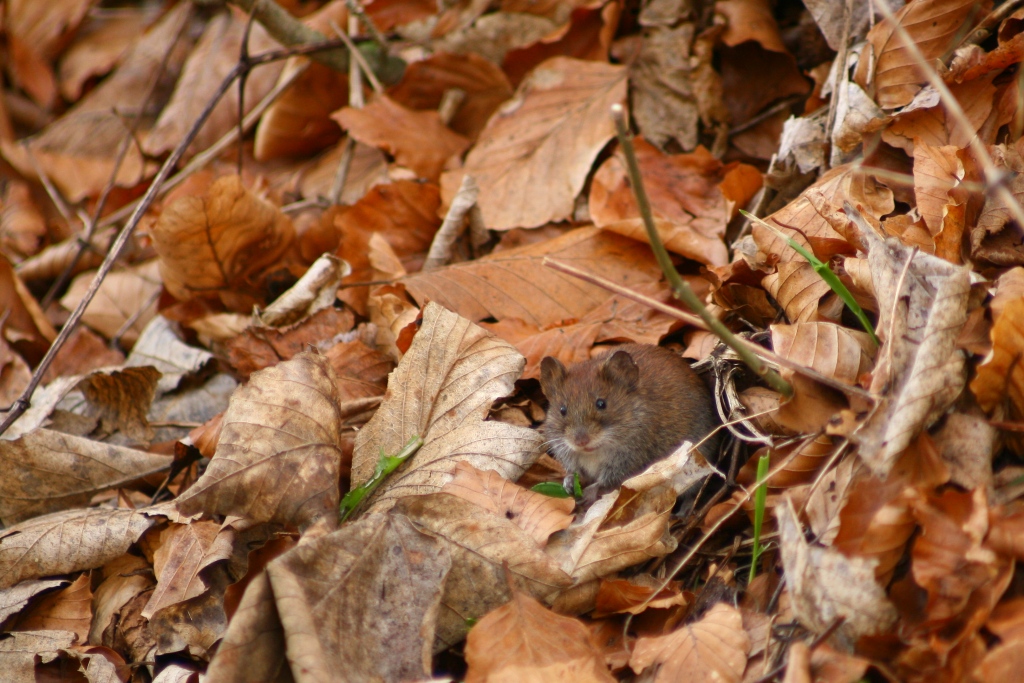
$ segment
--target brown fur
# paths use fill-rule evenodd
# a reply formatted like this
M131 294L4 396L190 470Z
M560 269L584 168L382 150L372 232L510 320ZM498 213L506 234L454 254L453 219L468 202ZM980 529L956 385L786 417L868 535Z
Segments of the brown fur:
M667 456L685 439L696 443L709 434L720 422L706 386L683 359L667 349L651 345L626 344L606 356L576 364L567 369L554 357L544 357L541 366L541 386L549 402L547 417L542 429L550 451L563 465L569 474L578 473L604 491L617 487L626 479L642 471L653 462ZM719 439L717 435L702 444L698 450L711 460L717 451ZM605 408L598 408L597 401L604 400Z

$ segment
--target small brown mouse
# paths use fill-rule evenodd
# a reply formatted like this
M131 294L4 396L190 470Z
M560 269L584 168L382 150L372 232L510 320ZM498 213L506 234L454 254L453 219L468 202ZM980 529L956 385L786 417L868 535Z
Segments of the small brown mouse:
M541 364L541 386L550 403L542 430L549 450L565 468L567 488L573 474L578 473L598 487L588 497L616 488L626 479L641 472L650 464L669 455L685 439L697 444L719 425L718 415L707 387L683 359L668 349L647 344L625 344L606 356L575 364L567 369L557 358L545 357ZM699 446L698 450L711 461L718 451L717 434Z

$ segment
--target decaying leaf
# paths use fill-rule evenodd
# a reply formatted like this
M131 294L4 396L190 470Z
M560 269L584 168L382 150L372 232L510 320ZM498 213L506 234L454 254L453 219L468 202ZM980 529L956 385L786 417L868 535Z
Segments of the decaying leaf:
M484 420L493 401L510 393L514 381L521 375L524 361L512 346L433 302L424 308L422 324L405 356L389 378L388 391L380 408L357 436L352 467L353 488L368 480L382 452L393 456L412 436L421 435L425 444L405 466L393 474L371 499L371 510L384 511L402 497L436 492L452 479L456 464L462 460L482 470L493 470L514 482L539 454L540 436L535 430Z
M785 503L776 507L781 543L781 554L795 614L802 624L817 634L823 633L832 626L836 619L843 619L835 635L847 646L851 646L859 636L881 633L888 629L897 618L896 611L875 579L873 563L859 558L847 558L837 551L810 544L805 540L791 500L787 498Z
M201 478L175 503L182 514L234 514L253 520L305 526L322 517L336 520L339 500L338 481L341 456L341 422L335 377L326 357L305 353L253 375L248 384L236 391L225 414L222 432L215 456Z

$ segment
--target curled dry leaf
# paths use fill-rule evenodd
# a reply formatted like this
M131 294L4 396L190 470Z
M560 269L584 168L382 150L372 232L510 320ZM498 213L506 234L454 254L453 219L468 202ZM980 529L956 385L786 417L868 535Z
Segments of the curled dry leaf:
M13 631L69 631L76 634L80 643L85 643L89 633L92 620L92 603L93 595L90 585L91 580L88 573L83 573L70 585L48 594L33 604L29 610L23 612L6 627Z
M69 510L35 518L6 529L0 534L0 588L7 588L24 579L64 574L99 567L121 555L157 520L132 510L103 508Z
M863 87L873 84L878 104L884 108L895 108L909 104L927 78L914 61L902 39L896 32L891 22L884 20L875 25L868 33L867 37L873 56L866 55L860 60L854 79ZM909 3L893 16L921 52L927 64L940 57L960 38L965 21L979 8L975 0L932 0Z
M433 302L424 309L422 324L407 352L389 379L388 389L380 409L357 436L352 466L352 488L367 482L382 453L395 455L412 436L420 435L425 443L406 466L390 476L370 500L372 510L385 511L400 497L435 492L451 480L456 464L462 460L481 470L492 470L509 480L517 480L538 454L542 439L536 430L495 422L484 421L493 401L509 394L523 369L524 359L512 346Z
M324 515L334 520L339 502L338 482L341 454L341 422L336 378L326 358L317 354L303 353L293 359L253 374L249 382L234 393L224 418L222 432L214 458L198 481L175 502L182 514L235 514L251 520L305 526Z
M738 683L742 680L750 647L750 639L743 627L743 618L737 609L721 601L710 609L701 620L684 626L667 635L638 638L628 665L638 674L656 665L652 680L656 682L712 680L727 683Z
M126 554L105 565L100 572L103 581L96 588L93 601L94 613L88 643L105 643L104 635L109 627L123 618L129 618L128 610L123 610L128 603L152 588L155 582L152 573L152 567L146 559L130 554Z
M465 683L484 683L490 681L529 681L537 683L558 683L569 680L585 683L611 683L616 680L605 666L604 656L587 627L577 619L555 614L527 595L516 591L508 603L488 613L468 634L465 655L468 666Z
M956 348L956 337L966 320L969 289L969 271L934 256L915 253L892 238L883 240L848 203L846 210L868 245L872 280L881 311L875 333L884 341L873 375L871 391L881 399L867 420L851 437L860 445L860 456L878 474L884 477L899 453L925 428L937 419L959 395L965 384L963 352Z
M0 591L0 622L6 622L9 617L19 612L28 605L30 601L38 595L60 586L69 584L66 579L49 579L45 580L25 580L12 587Z
M160 270L164 285L171 294L180 300L219 296L225 304L239 312L249 312L253 303L261 303L265 297L262 279L267 269L278 264L292 246L295 236L291 221L278 209L250 192L237 176L225 176L212 184L205 195L182 197L166 208L152 230L154 246L160 259Z
M791 500L787 497L785 503L776 507L779 527L782 558L794 612L802 624L817 634L824 633L838 617L844 619L835 635L847 645L852 645L860 636L885 633L897 619L896 611L875 579L873 562L858 558L847 558L837 551L810 544L805 540Z
M441 596L452 560L445 542L418 530L402 515L367 515L331 534L301 544L269 564L267 570L285 636L285 652L298 680L336 680L340 671L349 680L412 681L430 676L435 624Z
M819 303L822 298L831 292L830 287L807 261L788 261L779 264L777 272L766 276L762 281L764 288L780 303L790 322L795 323L814 322L820 318Z
M850 385L856 385L861 375L871 369L875 346L868 333L827 322L808 322L791 325L771 325L773 347L779 355Z
M511 520L533 538L538 547L544 548L550 535L569 526L575 504L572 498L553 498L524 488L506 480L494 471L482 471L465 462L459 462L456 466L454 478L441 490L469 501L492 514L499 515Z
M581 190L597 155L615 133L608 111L611 104L622 103L626 95L626 71L624 67L563 57L554 57L537 67L520 86L514 98L501 107L491 119L465 161L465 172L476 178L480 188L479 203L487 228L505 230L517 227L535 227L572 216L574 200Z
M479 618L511 598L509 584L542 600L552 600L559 591L570 586L573 580L537 544L529 534L503 515L491 514L465 499L446 493L436 493L419 496L408 496L398 503L393 512L406 515L420 529L446 540L451 558L451 563L437 624L437 649L443 649L462 640L468 631L467 619Z
M94 495L108 487L127 485L134 478L160 471L170 465L171 458L53 431L40 429L31 432L14 441L0 440L0 522L9 526L37 516L73 507L85 507Z
M157 396L176 390L185 378L197 375L214 357L210 352L184 343L174 330L172 324L161 315L153 318L143 331L125 362L127 367L151 366L161 373L157 386Z

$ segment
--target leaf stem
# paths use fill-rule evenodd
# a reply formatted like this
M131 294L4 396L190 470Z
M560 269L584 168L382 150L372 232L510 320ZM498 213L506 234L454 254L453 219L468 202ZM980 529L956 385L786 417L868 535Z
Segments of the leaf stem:
M788 398L793 395L792 387L776 372L763 363L758 357L743 345L724 324L710 313L675 269L655 227L651 206L644 187L631 136L625 122L624 108L619 103L611 106L611 114L614 121L619 142L623 150L630 181L655 257L676 297L701 318L710 330L732 349L754 373L761 377L774 389Z

